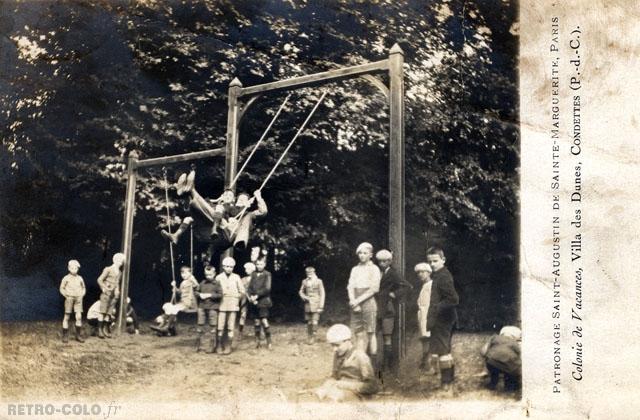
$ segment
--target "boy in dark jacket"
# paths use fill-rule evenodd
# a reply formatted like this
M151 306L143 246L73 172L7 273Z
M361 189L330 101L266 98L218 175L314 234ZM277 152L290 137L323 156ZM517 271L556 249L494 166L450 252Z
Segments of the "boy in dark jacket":
M199 285L196 292L199 302L197 312L197 335L196 352L200 351L202 347L203 337L205 332L204 327L207 320L211 329L211 335L210 344L206 351L208 353L212 353L216 347L218 308L219 310L220 300L222 296L222 290L219 283L215 279L216 272L213 266L209 265L205 267L205 279Z
M270 297L271 287L271 273L265 269L266 265L266 259L262 258L255 262L256 270L252 273L247 294L250 304L250 312L254 320L256 343L256 348L260 348L261 344L260 338L261 336L261 327L264 331L268 349L271 349L272 345L270 328L268 320L269 312L269 308L273 305Z
M446 259L443 250L438 247L432 247L427 250L426 260L432 269L432 285L430 301L427 317L427 330L431 332L430 343L430 353L439 356L439 361L442 387L446 387L454 381L454 362L451 352L451 339L454 325L457 321L456 307L460 301L454 286L453 276L445 266Z
M488 388L495 390L501 373L504 375L504 387L505 391L515 391L520 388L521 376L521 350L520 346L521 334L521 330L514 326L505 326L501 330L499 335L494 335L484 347L481 354L485 357L486 366L490 375L490 381Z
M378 295L378 319L382 326L383 342L383 368L386 370L394 367L392 349L392 337L397 316L398 309L398 305L403 302L407 291L411 288L410 284L400 277L396 270L392 265L392 253L388 250L384 249L376 252L376 258L382 274L380 285L380 289Z

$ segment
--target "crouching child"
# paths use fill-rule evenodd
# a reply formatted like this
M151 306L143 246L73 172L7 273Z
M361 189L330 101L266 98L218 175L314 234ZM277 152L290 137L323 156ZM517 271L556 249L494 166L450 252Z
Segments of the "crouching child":
M327 332L327 340L333 348L334 353L332 377L314 391L319 400L329 400L337 402L359 400L370 396L378 392L379 387L369 358L365 352L353 345L351 330L345 324L334 324Z
M499 335L495 335L486 343L481 352L485 360L487 369L490 376L490 381L487 387L495 391L501 373L504 377L504 390L508 392L520 390L521 378L521 349L520 345L521 337L521 331L518 327L512 326L506 326L501 329Z

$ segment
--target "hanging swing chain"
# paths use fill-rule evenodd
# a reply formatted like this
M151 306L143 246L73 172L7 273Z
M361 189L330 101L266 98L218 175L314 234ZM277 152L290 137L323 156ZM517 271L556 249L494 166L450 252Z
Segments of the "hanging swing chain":
M292 94L290 92L286 97L274 116L270 123L264 132L259 140L256 144L238 172L228 187L229 188L233 188L233 187L251 159L264 139L279 116L284 107L288 101Z
M262 191L262 190L275 172L278 167L281 163L296 140L305 128L307 124L329 91L325 90L304 122L286 148L261 185L257 191ZM239 214L235 216L236 221L241 220L244 215L253 201L253 196L248 204ZM236 224L231 233L232 237L240 224Z
M167 171L166 167L161 168L163 172L165 195L165 199L167 215L166 216L167 230L171 235L171 223L170 212L169 205L170 207L169 196L169 185L167 175ZM174 259L173 244L170 240L169 243L171 264L172 280L174 284L176 280ZM174 285L172 292L171 304L175 303L176 295L176 289Z

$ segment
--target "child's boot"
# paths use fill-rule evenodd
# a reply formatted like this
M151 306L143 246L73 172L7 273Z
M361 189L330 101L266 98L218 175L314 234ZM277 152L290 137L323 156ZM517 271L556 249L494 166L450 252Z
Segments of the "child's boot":
M308 323L307 326L307 344L311 345L312 343L313 345L313 325L310 323Z
M223 354L227 355L230 354L231 354L232 350L233 341L233 337L227 337L227 341L226 341Z
M62 331L62 342L64 343L68 343L68 337L69 333L68 328L63 328Z
M440 360L441 384L443 388L448 388L454 380L454 363L453 358L450 353L446 355L442 356L441 355Z
M187 175L186 173L182 173L179 177L176 183L176 187L178 196L181 196L185 191L186 183L187 179Z
M103 330L103 327L104 321L99 321L98 324L97 330L97 334L100 339L104 339L105 338Z
M103 322L103 333L106 338L112 338L112 336L110 332L110 321L107 321Z
M267 349L271 350L272 349L272 345L271 334L269 327L265 328L265 335L266 339Z
M200 352L202 348L203 336L203 332L202 330L198 330L197 332L196 347L196 352Z
M161 235L166 239L170 241L175 245L177 245L178 241L179 238L184 231L187 230L190 225L190 223L186 222L183 221L175 232L172 234L165 230L161 230ZM186 217L185 220L187 219Z
M393 367L393 362L392 345L385 344L383 347L383 365L382 369L386 371L391 371Z
M217 353L218 350L217 337L216 333L214 333L209 341L209 345L206 351L207 354Z
M77 325L75 327L75 340L81 343L84 343L85 340L82 337L82 327Z
M260 326L256 326L255 329L255 334L256 348L261 348L261 330Z

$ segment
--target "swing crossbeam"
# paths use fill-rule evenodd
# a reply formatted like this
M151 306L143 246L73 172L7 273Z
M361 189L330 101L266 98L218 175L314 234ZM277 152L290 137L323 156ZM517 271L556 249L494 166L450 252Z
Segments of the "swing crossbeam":
M375 72L389 71L389 59L379 61L343 68L282 80L248 87L244 87L239 90L238 97L258 94L266 92L284 89L299 88L346 78L351 78L362 75L366 75Z
M184 162L218 156L224 156L226 151L225 148L216 148L207 150L169 156L139 160L136 163L136 168L140 168Z

